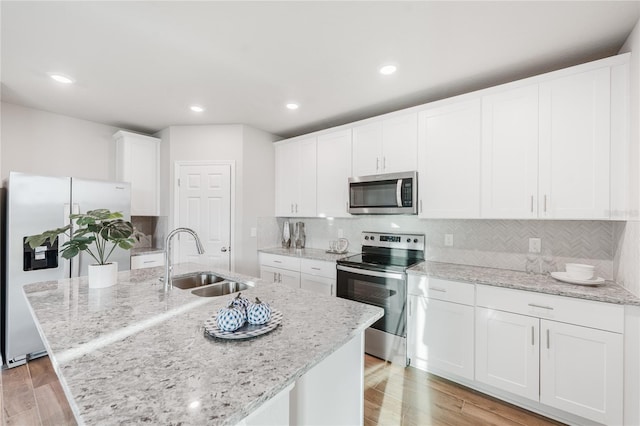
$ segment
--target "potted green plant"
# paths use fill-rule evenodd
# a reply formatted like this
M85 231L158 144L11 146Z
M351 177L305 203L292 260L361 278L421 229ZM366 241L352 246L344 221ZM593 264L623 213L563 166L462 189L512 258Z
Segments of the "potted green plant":
M117 263L108 261L116 247L129 250L133 247L138 237L138 233L130 222L123 219L123 215L119 212L112 212L107 209L97 209L83 213L70 215L71 223L67 226L46 231L40 234L27 237L26 242L33 248L43 245L47 240L52 244L61 233L67 235L68 239L61 246L62 258L71 259L83 251L90 255L97 263L88 266L89 287L97 288L112 286L117 280Z

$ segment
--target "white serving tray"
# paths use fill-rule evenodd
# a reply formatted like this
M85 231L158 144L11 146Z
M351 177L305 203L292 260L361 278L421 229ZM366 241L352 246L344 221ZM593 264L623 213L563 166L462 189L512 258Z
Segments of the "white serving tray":
M275 329L282 321L283 314L279 310L272 309L271 318L268 323L260 325L255 325L247 323L238 329L232 332L220 330L217 325L217 314L211 317L205 321L205 333L213 337L224 339L230 339L234 340L252 338L269 332Z

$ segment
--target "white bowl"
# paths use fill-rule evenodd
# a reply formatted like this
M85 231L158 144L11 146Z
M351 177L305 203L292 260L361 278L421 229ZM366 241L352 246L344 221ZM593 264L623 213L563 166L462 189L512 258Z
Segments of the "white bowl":
M595 270L594 266L590 265L571 263L566 263L565 267L567 274L572 278L582 280L588 280L593 278Z

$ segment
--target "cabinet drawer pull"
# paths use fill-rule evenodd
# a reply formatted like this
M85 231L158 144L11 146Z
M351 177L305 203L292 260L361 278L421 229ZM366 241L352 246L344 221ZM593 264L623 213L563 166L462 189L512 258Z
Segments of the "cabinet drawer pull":
M321 268L313 267L310 268L313 270L321 271Z
M274 263L282 263L282 261L277 260L273 260Z
M152 260L149 260L142 262L146 264L150 263L154 263L157 261Z
M538 308L550 310L554 310L554 308L549 306L539 305L531 303L529 303L528 306L536 308Z
M429 287L429 290L434 291L446 293L447 291L446 289L434 287Z

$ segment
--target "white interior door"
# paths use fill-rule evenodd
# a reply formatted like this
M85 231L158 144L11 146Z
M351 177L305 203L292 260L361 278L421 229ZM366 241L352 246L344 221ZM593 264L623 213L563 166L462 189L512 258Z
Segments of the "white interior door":
M179 262L199 262L217 268L230 270L231 216L231 164L181 164L179 168L178 195L179 211L176 223L178 227L187 227L196 231L204 246L205 254L198 255L193 237L185 233L179 234L175 259Z

